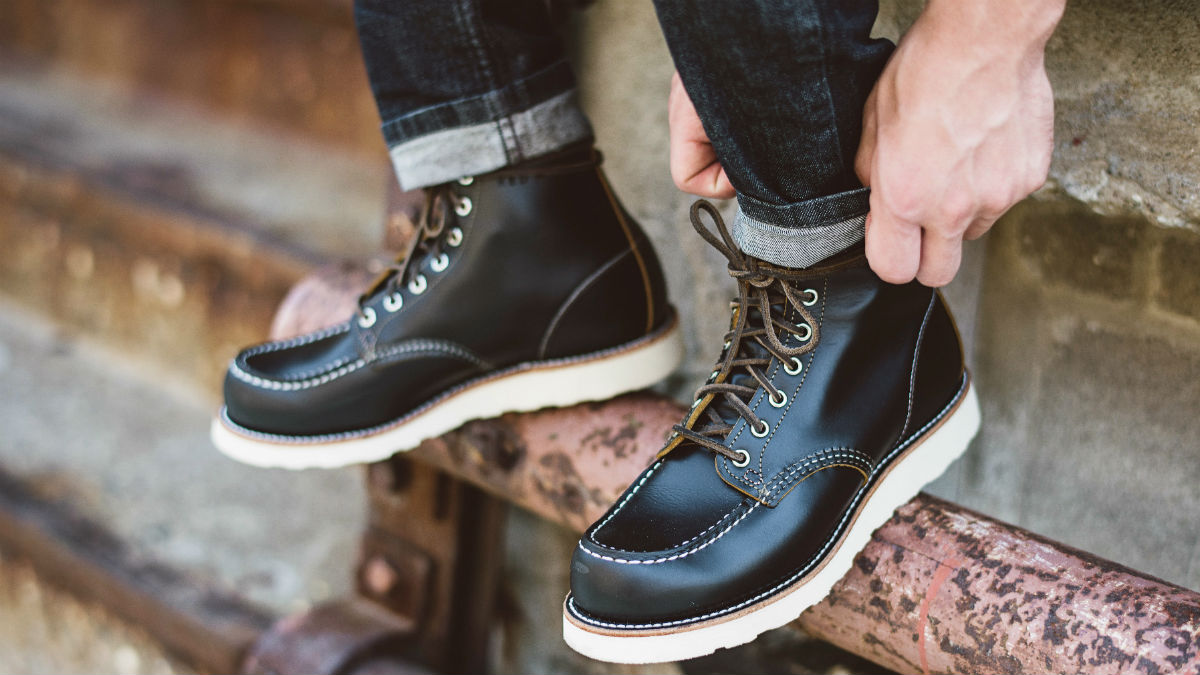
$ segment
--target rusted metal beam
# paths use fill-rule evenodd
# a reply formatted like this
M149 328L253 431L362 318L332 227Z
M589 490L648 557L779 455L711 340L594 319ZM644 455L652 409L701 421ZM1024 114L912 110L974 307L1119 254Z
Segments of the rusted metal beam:
M270 612L127 548L120 539L62 502L42 498L21 481L0 469L0 546L5 552L29 561L42 579L81 599L102 606L115 617L140 628L179 660L201 672L288 675L422 675L430 672L410 659L417 626L405 617L361 598L336 599L293 616L278 619Z
M357 576L358 593L386 607L413 627L404 655L444 673L472 673L485 672L502 556L505 503L442 471L400 457L372 465L368 473L369 520L362 541Z
M300 674L304 673L369 675L427 675L430 671L402 660L400 653L405 642L412 634L414 627L412 623L373 603L356 598L328 602L279 622L262 636L251 650L241 672L256 675Z
M808 611L795 623L807 631L901 673L1028 673L1032 672L1153 673L1197 673L1200 669L1200 594L923 494L898 510L856 560L856 565L823 602ZM683 407L660 396L638 392L605 402L476 421L414 450L410 455L579 532L603 512L656 453L671 425L683 415ZM336 299L339 283L312 277L282 306L274 324L281 338L297 328L333 323L345 315ZM386 480L392 464L384 463L371 468L372 481Z

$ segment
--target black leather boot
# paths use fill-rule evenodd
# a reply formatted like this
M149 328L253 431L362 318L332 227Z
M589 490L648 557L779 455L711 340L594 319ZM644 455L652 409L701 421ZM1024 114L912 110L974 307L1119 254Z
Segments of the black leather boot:
M225 405L213 425L213 442L227 455L250 464L291 468L330 467L379 460L446 432L471 419L601 399L651 385L670 373L682 358L682 346L673 309L669 306L659 264L644 233L616 202L599 169L599 156L589 150L581 157L546 160L432 188L409 250L361 299L358 313L339 326L290 340L263 344L242 351L231 364L225 383Z
M954 323L939 293L920 284L894 285L882 282L868 267L859 247L808 270L784 269L750 257L736 249L716 209L701 201L691 211L696 230L728 257L730 274L738 281L739 295L721 358L708 382L698 390L695 404L660 454L606 514L586 532L574 554L570 592L564 605L564 634L568 644L585 655L607 661L639 663L681 660L750 641L762 632L789 623L827 594L880 524L962 453L978 428L979 416ZM701 211L716 219L720 240L700 224Z

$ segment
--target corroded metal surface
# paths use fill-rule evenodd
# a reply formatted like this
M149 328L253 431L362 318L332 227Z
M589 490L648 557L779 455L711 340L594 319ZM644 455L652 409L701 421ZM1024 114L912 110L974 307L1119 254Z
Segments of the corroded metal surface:
M441 438L428 441L412 452L414 457L444 469L543 516L581 531L601 515L649 462L661 447L667 430L682 416L682 406L650 393L634 393L599 403L520 414L509 414L493 420L477 420Z
M924 494L904 506L878 532L828 598L804 614L795 624L806 631L901 673L1029 673L1033 672L1156 673L1200 673L1200 595ZM668 429L684 412L680 405L650 393L635 393L604 402L471 422L414 450L411 456L481 486L546 518L581 531L600 515L657 452ZM290 313L310 311L300 306L289 306ZM379 570L376 575L385 583L388 575Z
M1200 594L1156 579L938 499L922 495L900 509L858 557L855 566L825 601L808 611L799 621L804 630L900 672L957 673L1197 673L1200 669Z
M293 286L284 298L274 316L271 328L271 336L277 339L299 335L324 328L346 320L357 309L356 298L371 281L374 275L363 266L345 263L326 265L319 268L312 274Z
M361 673L360 666L369 662L373 663L369 672L405 674L415 674L428 672L405 663L397 657L398 645L415 630L412 623L372 603L357 598L330 602L279 621L257 641L248 656L241 672L265 675L308 673L326 675Z
M141 0L55 0L7 0L0 4L0 42L9 50L42 61L198 105L233 118L251 118L310 136L381 155L385 151L357 40L349 0L275 0L247 2L220 0L190 0L186 2L145 2Z
M362 539L357 576L358 593L406 620L414 628L400 653L441 672L483 672L486 668L501 561L506 504L468 484L434 468L397 457L368 467L369 522Z

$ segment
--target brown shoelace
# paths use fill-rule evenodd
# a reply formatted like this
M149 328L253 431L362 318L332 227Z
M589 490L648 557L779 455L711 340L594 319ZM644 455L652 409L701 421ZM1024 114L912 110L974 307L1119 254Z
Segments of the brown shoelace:
M766 425L747 404L758 387L731 382L734 373L746 373L776 401L783 401L787 394L777 388L762 371L770 365L772 355L787 365L816 347L820 329L790 281L812 276L800 270L793 274L745 254L738 249L716 207L706 200L698 200L691 208L690 217L693 227L704 239L728 259L728 273L737 281L738 297L733 306L733 326L724 337L725 348L722 358L709 380L696 391L694 408L704 406L699 415L692 413L684 423L673 426L674 432L685 439L735 461L744 460L741 454L725 446L722 441L736 423L736 418L720 413L732 411L754 429L764 429ZM780 339L778 330L793 333L802 343L790 348ZM789 307L795 309L803 321L797 325L784 320ZM701 212L709 214L715 224L720 237L703 225Z
M444 247L447 242L444 234L453 235L454 229L447 231L447 223L471 210L474 205L454 192L455 185L468 185L471 178L464 178L462 182L453 182L425 188L425 201L406 251L389 264L358 299L358 317L363 318L365 304L383 290L392 295L401 287L418 279L421 262L428 257L439 258L444 254ZM553 155L541 159L537 163L497 170L488 175L494 178L524 180L539 176L551 176L594 168L602 162L602 154L590 148L586 159L563 162L556 161L557 157ZM461 237L463 232L459 231L456 236Z

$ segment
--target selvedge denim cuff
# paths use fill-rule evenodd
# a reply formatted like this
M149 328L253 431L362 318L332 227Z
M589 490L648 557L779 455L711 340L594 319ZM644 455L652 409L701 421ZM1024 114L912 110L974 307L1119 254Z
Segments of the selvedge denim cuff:
M795 268L809 267L863 240L866 216L869 209L869 188L859 188L854 190L787 205L771 205L744 194L738 194L739 208L733 223L732 235L739 248L745 253L777 265Z
M592 138L592 129L579 104L573 76L566 62L559 62L541 71L492 91L424 108L385 122L382 129L397 176L405 190L443 183L464 176L481 174L561 149L573 143Z

